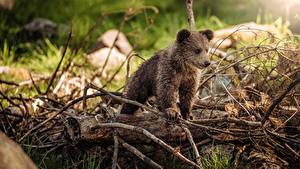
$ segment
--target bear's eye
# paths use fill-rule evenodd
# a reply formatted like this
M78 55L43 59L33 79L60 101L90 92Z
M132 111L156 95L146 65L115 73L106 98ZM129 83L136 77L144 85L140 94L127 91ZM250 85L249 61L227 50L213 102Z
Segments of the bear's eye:
M194 50L195 54L200 54L202 51L203 50L199 48Z

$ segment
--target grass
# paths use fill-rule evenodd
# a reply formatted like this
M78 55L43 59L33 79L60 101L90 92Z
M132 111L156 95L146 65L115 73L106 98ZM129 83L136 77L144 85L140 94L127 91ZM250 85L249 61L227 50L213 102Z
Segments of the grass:
M30 147L26 147L25 149L26 153L30 155L36 165L41 169L51 169L55 168L60 169L69 169L73 168L88 169L98 169L105 168L105 157L101 155L101 151L93 153L81 152L79 151L81 150L74 150L70 152L68 152L64 150L58 152L53 149L47 150L49 151L35 149Z
M216 146L212 146L211 148L210 146L210 151L208 154L202 155L201 156L201 160L202 168L205 169L226 169L230 168L230 156L229 158L226 154L225 156L224 150L220 149L220 147ZM182 164L176 157L172 156L170 157L169 155L166 167L172 169L181 169L190 168L185 165ZM193 159L193 152L190 152L186 153L186 155L189 159Z
M1 51L0 49L0 56L2 56L2 64L6 66L8 66L12 65L14 60L15 60L15 51L13 46L11 47L10 48L7 41L4 41L3 47Z
M220 151L220 148L216 146L211 148L212 149L210 154L206 154L203 158L202 160L202 164L204 169L226 169L230 168L230 157L227 156L223 154L221 149Z

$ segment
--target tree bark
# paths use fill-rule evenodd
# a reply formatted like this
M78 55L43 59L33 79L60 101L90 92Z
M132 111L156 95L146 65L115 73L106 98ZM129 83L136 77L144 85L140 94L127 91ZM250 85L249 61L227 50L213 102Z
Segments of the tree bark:
M152 113L142 113L136 116L121 114L117 116L114 122L140 127L148 131L157 137L167 142L184 141L186 140L186 135L183 128L178 124L167 120ZM66 127L65 128L65 135L70 141L75 142L87 141L90 142L104 142L112 140L112 128L100 127L100 124L109 123L108 121L103 118L95 116L87 116L85 117L74 117L68 118ZM129 143L148 143L152 141L143 134L139 133L129 130L121 128L115 128L119 135L124 140ZM195 141L200 140L205 137L205 134L201 128L193 127L189 127Z

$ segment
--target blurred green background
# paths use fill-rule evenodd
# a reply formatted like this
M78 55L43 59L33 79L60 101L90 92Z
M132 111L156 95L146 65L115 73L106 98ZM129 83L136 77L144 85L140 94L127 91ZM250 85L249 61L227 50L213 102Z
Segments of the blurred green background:
M82 46L79 55L87 51L96 41L99 36L104 32L112 28L120 29L125 33L131 44L135 46L135 51L145 58L150 57L153 53L159 49L164 48L173 41L176 33L180 28L184 28L188 26L185 5L183 0L93 0L53 0L49 1L39 0L16 0L12 10L0 9L0 65L10 65L14 67L25 67L34 72L52 72L60 58L59 49L64 46L71 26L73 31L70 49L74 50L81 42ZM237 24L248 22L256 22L260 24L271 24L278 23L292 30L296 34L300 32L300 20L299 18L300 0L194 0L194 11L197 29L209 28L215 30ZM38 18L49 19L58 25L58 32L56 36L45 36L41 39L33 39L22 32L25 25ZM98 20L100 22L91 33L83 40L88 31L95 25ZM123 25L124 13L128 12L132 14ZM47 65L41 63L46 61L48 61Z
M16 34L24 24L28 23L36 18L46 18L66 27L61 26L60 35L53 42L60 45L64 42L67 30L62 28L68 27L72 22L74 31L74 44L94 25L99 15L107 14L107 15L93 33L89 42L93 42L101 33L110 28L118 28L123 17L123 13L130 8L135 9L139 9L147 6L146 15L153 20L153 26L149 29L149 33L142 38L134 39L134 36L130 36L130 33L137 35L147 24L144 15L138 15L125 24L123 31L128 34L131 43L139 43L138 47L145 49L161 46L160 41L165 41L160 39L166 35L174 35L179 28L187 26L185 6L183 0L109 0L53 0L49 1L37 0L16 0L12 10L1 10L0 15L0 45L1 47L6 39L11 47L25 40L16 38ZM194 0L194 10L198 28L208 27L212 29L220 28L229 25L252 21L257 21L261 23L270 23L280 18L291 23L291 28L294 32L299 33L299 8L299 0Z

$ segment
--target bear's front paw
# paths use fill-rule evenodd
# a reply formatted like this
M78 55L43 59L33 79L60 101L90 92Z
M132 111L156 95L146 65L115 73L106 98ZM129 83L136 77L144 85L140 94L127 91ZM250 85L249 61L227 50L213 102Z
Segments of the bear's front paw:
M177 120L180 118L181 118L181 114L180 113L177 109L173 108L167 108L166 110L165 108L166 115L167 113L167 118L170 120L176 121Z

